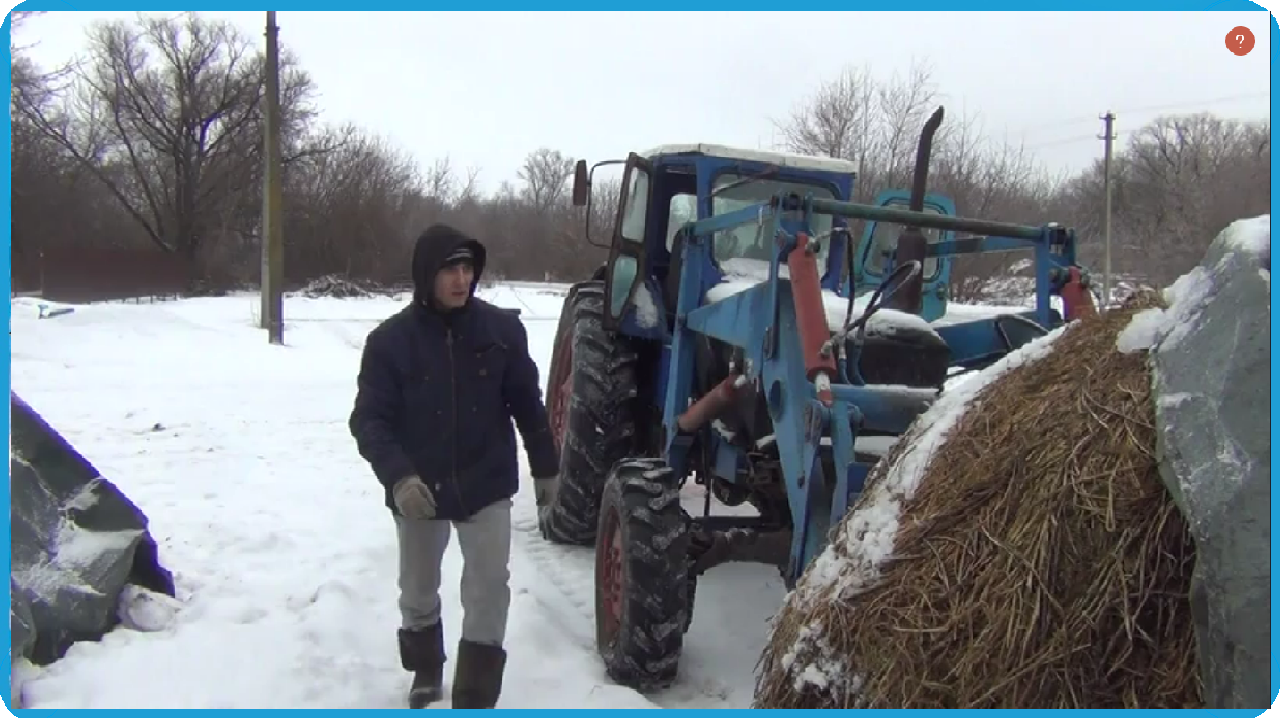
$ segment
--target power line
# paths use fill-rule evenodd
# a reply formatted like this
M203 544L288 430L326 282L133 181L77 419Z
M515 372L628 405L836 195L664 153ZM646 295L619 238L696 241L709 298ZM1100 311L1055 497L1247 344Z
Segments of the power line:
M1093 141L1097 139L1096 134L1090 133L1047 141L1025 144L1025 149L1036 149L1061 145L1079 143L1083 141Z
M1250 99L1270 98L1270 93L1249 93L1192 101L1184 101L1165 104L1122 108L1116 113L1135 114L1173 110L1195 111L1218 105ZM1051 129L1094 122L1098 121L1096 116L1081 116L1073 118L1060 120L1028 128L1023 132L1034 132L1045 129ZM1095 135L1089 134L1088 139L1096 139Z
M1184 102L1125 109L1125 113L1161 111L1186 108L1187 105L1195 105L1199 108L1250 99L1270 98L1270 93L1252 93L1241 95L1227 96L1190 103Z
M1097 134L1090 133L1069 136L1051 140L1027 143L1023 146L1028 149L1035 149L1094 141L1099 138ZM1129 108L1126 112L1136 113L1153 112L1175 109L1187 109L1187 105L1183 102L1163 105L1150 105L1143 107ZM1270 96L1269 93L1254 93L1243 95L1227 96L1203 101L1201 105L1208 105L1244 99L1253 99ZM1080 124L1085 121L1096 122L1098 118L1092 117L1086 119L1065 121L1034 127L1027 131L1034 131L1038 129L1075 124ZM1113 139L1120 137L1118 132Z

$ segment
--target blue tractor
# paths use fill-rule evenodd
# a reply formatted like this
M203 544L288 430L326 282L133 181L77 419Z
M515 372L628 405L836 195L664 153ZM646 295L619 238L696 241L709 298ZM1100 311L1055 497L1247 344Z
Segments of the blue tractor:
M925 194L930 141L943 115L940 107L921 133L912 191L886 192L874 205L850 203L856 166L843 160L699 145L668 146L603 164L623 164L622 187L606 265L570 289L562 310L548 375L548 410L562 459L555 495L539 512L540 533L551 542L595 547L597 646L612 680L640 690L662 688L674 680L699 576L725 561L751 561L774 565L792 588L859 494L870 469L939 394L952 371L983 367L1063 322L1050 297L1061 296L1067 316L1092 308L1070 230L958 218L949 199ZM954 254L1032 249L1036 260L1037 302L1026 312L947 317L946 290ZM589 206L591 175L579 160L573 187L574 204ZM681 503L681 489L691 479L705 488L704 506L690 511ZM756 516L710 515L711 496L723 505L751 505ZM860 242L851 241L849 220L866 222Z

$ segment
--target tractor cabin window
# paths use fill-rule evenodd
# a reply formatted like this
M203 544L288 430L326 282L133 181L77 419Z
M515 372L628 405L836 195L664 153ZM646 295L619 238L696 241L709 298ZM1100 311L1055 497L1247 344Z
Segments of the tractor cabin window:
M717 216L765 202L780 192L793 192L801 196L811 193L815 198L834 199L831 189L818 185L778 180L759 179L732 188L712 197L712 214ZM763 236L763 227L753 223L717 233L714 245L715 260L719 263L729 260L743 259L769 262L776 246ZM829 234L832 224L831 215L814 215L813 236L823 238L821 249L817 257L820 274L825 273L830 246ZM738 180L743 176L726 172L715 179L713 192Z
M648 210L650 189L649 173L637 166L630 166L627 180L627 186L617 230L623 245L615 245L607 288L610 317L615 321L621 318L638 278L639 263L637 248L643 245L647 221L646 215ZM625 251L620 250L625 245L633 245Z
M632 167L630 173L628 190L626 196L626 205L620 223L620 232L623 239L632 243L642 243L645 235L646 223L646 216L649 200L649 177L647 172L638 167Z
M902 229L901 225L882 222L877 222L872 233L868 255L864 258L864 272L874 277L884 277L885 269L896 248L898 235ZM938 270L937 259L931 257L924 260L922 279L927 282L935 278ZM936 244L940 238L940 231L935 229L921 228L928 244ZM926 204L923 211L934 214L943 214L939 208ZM907 208L907 202L899 200L889 202L887 206Z
M673 195L670 201L666 237L666 248L669 252L673 250L675 236L680 228L685 224L697 220L697 212L696 195L684 193Z

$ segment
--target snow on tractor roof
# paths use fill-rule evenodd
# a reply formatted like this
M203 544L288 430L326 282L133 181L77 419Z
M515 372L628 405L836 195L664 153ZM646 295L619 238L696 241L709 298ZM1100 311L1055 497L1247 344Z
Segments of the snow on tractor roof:
M696 154L755 162L759 162L799 169L856 174L857 167L855 163L837 158L806 155L773 151L755 150L710 143L696 143L692 144L665 144L642 153L642 156L652 159L663 155Z

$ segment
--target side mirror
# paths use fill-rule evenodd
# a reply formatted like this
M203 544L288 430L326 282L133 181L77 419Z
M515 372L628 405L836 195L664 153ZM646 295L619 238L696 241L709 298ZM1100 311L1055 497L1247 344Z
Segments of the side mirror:
M572 202L574 206L583 206L587 205L590 194L590 181L588 175L588 170L586 160L580 159L575 163L574 179L572 191Z

